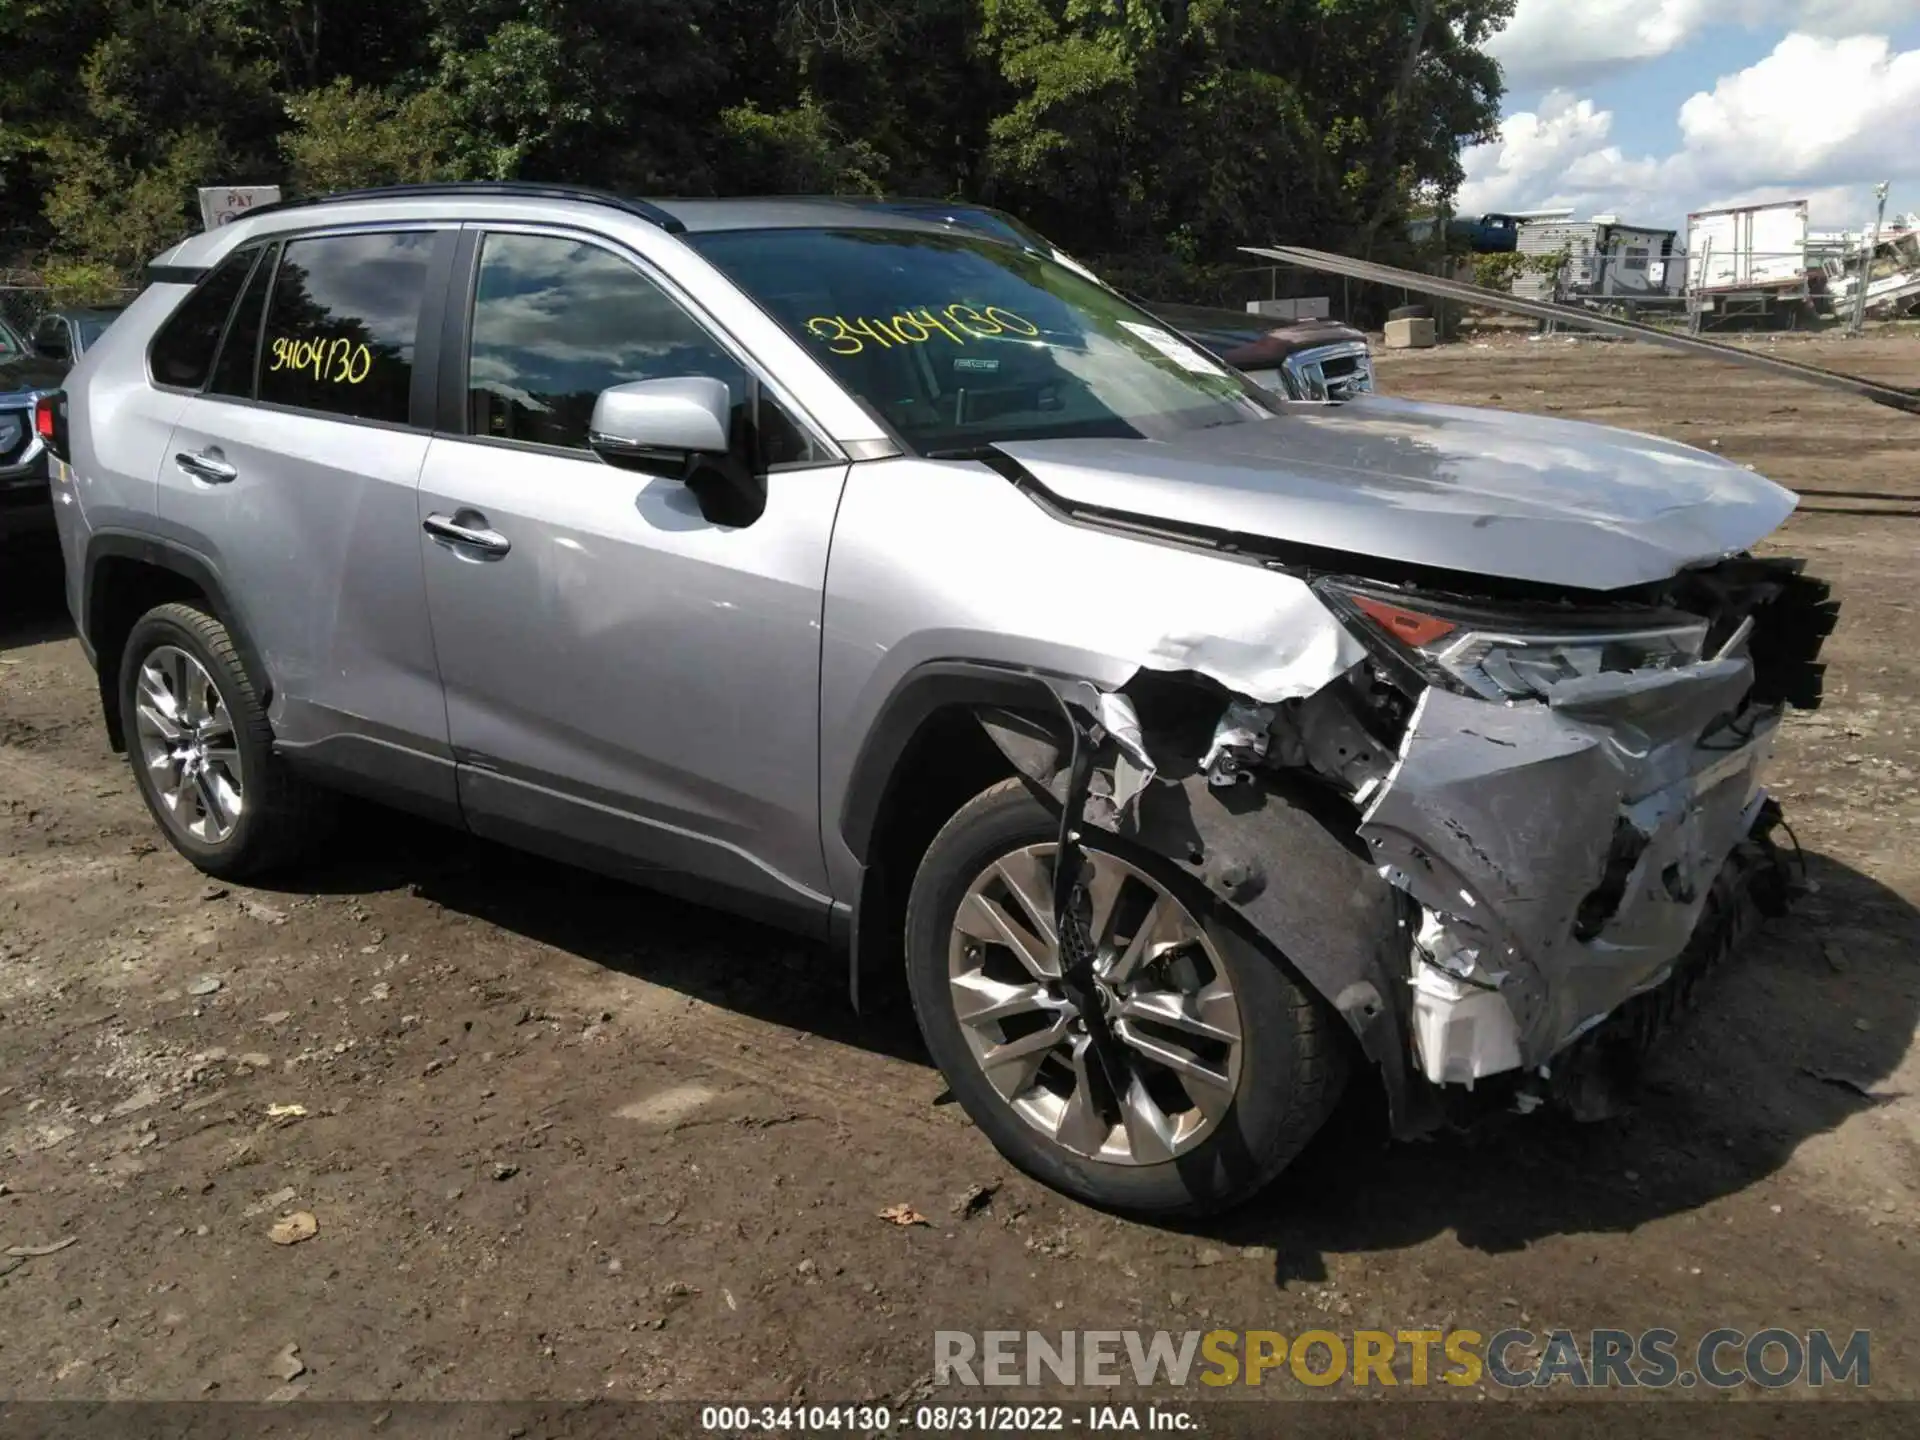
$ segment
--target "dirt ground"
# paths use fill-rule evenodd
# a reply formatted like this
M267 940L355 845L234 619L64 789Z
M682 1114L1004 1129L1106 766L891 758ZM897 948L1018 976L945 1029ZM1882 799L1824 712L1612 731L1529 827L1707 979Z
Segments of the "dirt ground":
M8 554L0 587L0 1246L63 1249L0 1259L0 1395L14 1397L395 1399L588 1396L847 1401L924 1394L935 1329L1477 1328L1872 1329L1874 1393L1920 1398L1920 1068L1912 1049L1920 1006L1920 666L1914 584L1920 527L1920 419L1779 379L1631 345L1507 338L1380 360L1385 391L1597 420L1713 448L1800 491L1805 502L1774 544L1833 580L1844 605L1822 711L1788 720L1775 778L1818 890L1762 932L1657 1062L1647 1103L1632 1119L1589 1128L1538 1115L1416 1145L1390 1146L1358 1105L1259 1202L1222 1222L1185 1230L1121 1221L1078 1207L1011 1173L950 1102L898 1011L861 1020L847 1009L839 964L782 935L365 809L333 859L270 891L210 884L163 844L99 725L93 682L59 602L57 559ZM1848 342L1779 339L1777 352L1920 384L1920 334ZM281 1246L268 1231L294 1210L316 1217L317 1235ZM900 1228L877 1213L903 1202L932 1222ZM973 1186L992 1198L956 1214Z

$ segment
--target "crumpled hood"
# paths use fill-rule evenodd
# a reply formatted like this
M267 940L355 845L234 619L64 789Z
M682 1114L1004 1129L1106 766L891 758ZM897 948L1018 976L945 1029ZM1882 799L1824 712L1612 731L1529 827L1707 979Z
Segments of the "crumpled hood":
M1290 405L1277 418L1190 432L1174 440L1100 439L1006 442L995 447L1023 465L1048 492L1072 505L1488 576L1604 591L1666 579L1687 566L1744 550L1778 527L1798 503L1793 493L1714 455L1668 441L1594 424L1367 395L1338 406Z

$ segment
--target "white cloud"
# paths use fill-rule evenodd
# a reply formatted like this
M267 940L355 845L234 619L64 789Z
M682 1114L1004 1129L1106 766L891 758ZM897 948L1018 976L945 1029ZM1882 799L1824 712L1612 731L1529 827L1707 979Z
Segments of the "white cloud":
M1893 55L1886 39L1862 35L1833 41L1796 34L1787 36L1771 54L1748 69L1720 80L1713 91L1695 94L1680 107L1679 120L1685 151L1707 178L1725 183L1830 181L1889 167L1915 174L1915 144L1920 141L1920 49Z
M1512 21L1487 47L1503 66L1510 92L1525 91L1542 85L1578 83L1628 64L1663 55L1685 43L1706 24L1715 11L1711 0L1519 0Z
M1825 38L1888 32L1920 15L1915 0L1519 0L1513 19L1487 47L1503 65L1510 93L1525 95L1545 88L1589 82L1606 73L1677 50L1713 26L1773 27Z
M1679 109L1680 149L1666 156L1628 156L1610 140L1613 114L1566 90L1551 91L1533 111L1515 113L1502 122L1500 139L1468 151L1463 158L1467 178L1456 206L1461 213L1571 205L1581 214L1608 210L1652 223L1680 224L1688 210L1759 200L1808 197L1817 227L1856 223L1869 212L1871 184L1889 179L1893 210L1920 209L1920 49L1894 53L1886 40L1872 35L1833 39L1791 33L1763 60L1690 97ZM1831 6L1873 4L1878 0L1825 0Z

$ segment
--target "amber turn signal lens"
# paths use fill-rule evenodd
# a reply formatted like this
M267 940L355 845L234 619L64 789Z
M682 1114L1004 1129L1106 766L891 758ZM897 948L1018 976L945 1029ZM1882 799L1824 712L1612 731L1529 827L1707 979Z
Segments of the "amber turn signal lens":
M1367 596L1355 595L1352 600L1356 607L1384 631L1398 641L1413 648L1422 648L1454 631L1458 627L1455 623Z

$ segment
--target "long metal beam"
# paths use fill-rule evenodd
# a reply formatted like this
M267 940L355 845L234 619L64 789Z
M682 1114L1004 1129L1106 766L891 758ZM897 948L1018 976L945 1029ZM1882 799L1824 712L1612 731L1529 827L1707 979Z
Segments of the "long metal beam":
M1689 335L1678 334L1640 323L1601 316L1584 308L1525 298L1471 284L1307 248L1242 246L1245 253L1314 270L1338 274L1478 306L1502 310L1764 370L1811 384L1850 393L1907 413L1920 414L1920 388L1894 386Z

